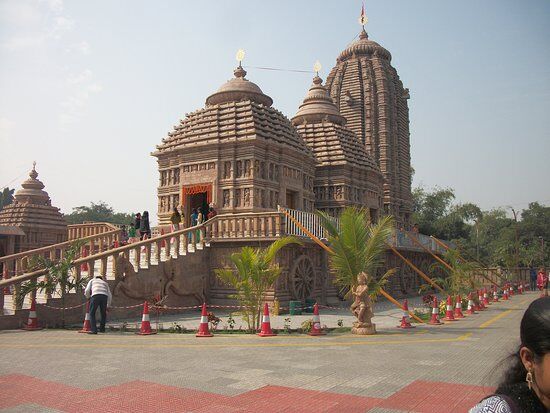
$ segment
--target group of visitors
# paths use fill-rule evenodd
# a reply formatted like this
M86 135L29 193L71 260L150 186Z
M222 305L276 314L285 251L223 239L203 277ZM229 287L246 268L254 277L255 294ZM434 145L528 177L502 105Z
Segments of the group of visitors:
M139 213L136 213L133 223L129 225L129 227L126 231L126 226L122 226L121 230L122 234L122 237L127 239L127 242L133 242L139 239L140 240L151 238L151 229L149 219L149 215L148 211L144 211L143 214Z

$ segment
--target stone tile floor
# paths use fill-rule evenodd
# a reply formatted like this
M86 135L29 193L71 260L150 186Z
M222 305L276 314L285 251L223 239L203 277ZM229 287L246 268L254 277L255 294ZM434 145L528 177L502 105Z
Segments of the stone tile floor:
M517 347L519 322L524 310L538 294L530 293L491 306L489 310L456 322L438 326L420 326L413 330L404 331L395 328L396 318L386 325L379 322L379 335L364 337L333 333L321 338L295 334L269 338L245 335L219 335L201 340L189 334L163 334L144 336L118 332L95 336L78 334L73 331L47 330L34 332L0 331L0 412L83 412L94 410L105 412L426 412L466 412L497 384L499 377L496 365Z

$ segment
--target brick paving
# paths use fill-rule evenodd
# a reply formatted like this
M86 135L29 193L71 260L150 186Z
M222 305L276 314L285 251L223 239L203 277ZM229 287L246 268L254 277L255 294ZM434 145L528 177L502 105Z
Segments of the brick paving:
M519 322L524 310L538 294L530 293L491 306L488 311L442 326L421 326L408 332L390 326L381 328L377 336L362 337L334 333L321 337L298 335L263 338L245 335L218 335L209 339L198 339L188 334L161 334L146 337L118 332L95 336L78 334L73 331L46 330L34 332L12 331L0 332L0 389L0 412L84 412L96 409L106 412L367 412L466 412L497 384L499 377L498 364L518 346Z

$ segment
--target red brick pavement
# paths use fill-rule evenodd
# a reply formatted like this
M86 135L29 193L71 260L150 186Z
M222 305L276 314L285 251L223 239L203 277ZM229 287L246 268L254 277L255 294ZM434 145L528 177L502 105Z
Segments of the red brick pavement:
M386 399L374 398L277 386L267 386L235 396L227 396L196 390L176 387L141 381L135 381L94 390L86 390L58 383L18 374L0 376L0 409L29 404L33 404L72 413L87 412L92 406L99 407L102 412L153 412L157 413L170 412L216 413L223 412L257 412L268 413L273 412L298 413L321 412L325 413L350 412L367 412L375 407L386 408L420 413L443 412L465 412L493 389L485 387L437 382L415 381Z

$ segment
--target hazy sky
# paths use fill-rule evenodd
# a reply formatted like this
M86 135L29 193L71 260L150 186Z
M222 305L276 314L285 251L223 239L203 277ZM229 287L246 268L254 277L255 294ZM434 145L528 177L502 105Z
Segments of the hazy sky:
M287 69L310 70L317 59L324 65L320 75L325 79L337 56L359 33L360 1L138 1L0 0L0 186L19 187L34 161L54 204L69 213L72 207L102 200L121 211L156 210L157 166L150 153L185 113L202 108L206 97L232 76L236 49L246 50L245 66L264 66ZM366 1L369 36L393 53L392 63L411 92L410 107L412 163L416 171L414 185L453 187L460 201L474 202L485 209L507 205L521 208L536 200L550 205L550 1L546 0L416 0ZM312 74L248 68L248 77L273 98L275 107L291 118L296 111L311 83Z

